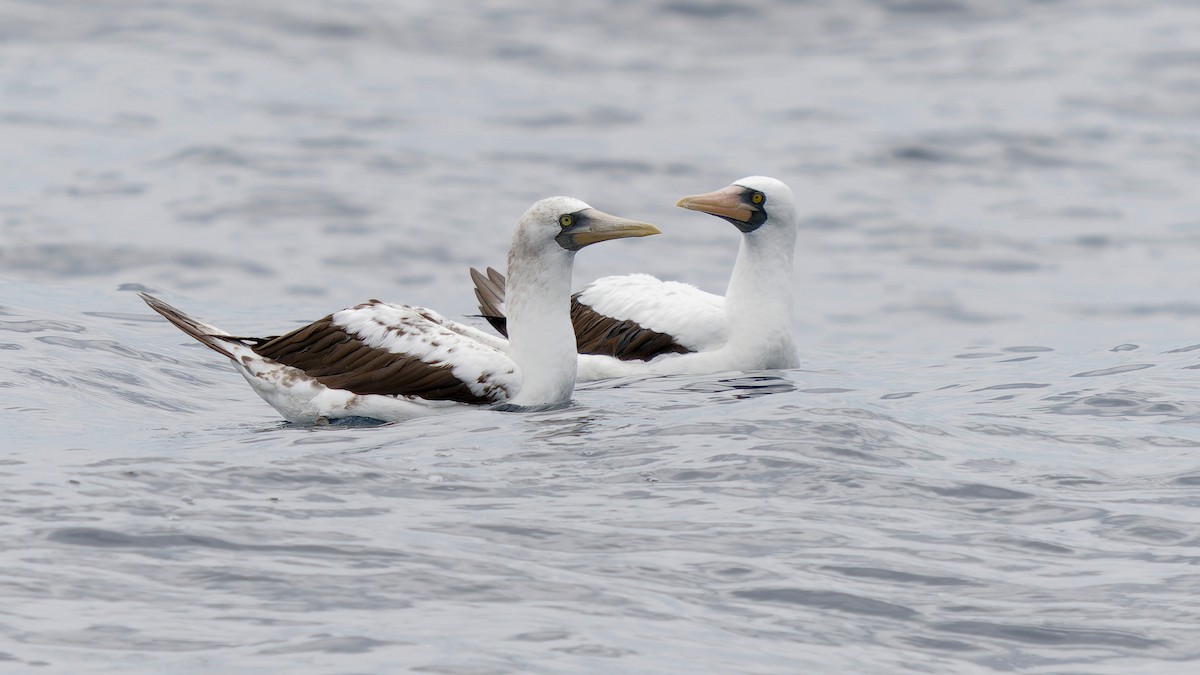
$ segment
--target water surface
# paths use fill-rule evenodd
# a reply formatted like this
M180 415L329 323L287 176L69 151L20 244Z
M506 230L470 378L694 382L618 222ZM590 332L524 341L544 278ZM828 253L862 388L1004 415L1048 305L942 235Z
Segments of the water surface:
M1200 619L1200 406L1195 259L1200 259L1200 9L1191 3L911 1L487 3L468 9L431 2L88 3L0 1L0 420L0 667L15 672L1020 672L1063 673L1194 672ZM371 297L428 305L452 317L475 313L466 267L501 264L513 222L532 200L559 193L659 225L665 236L592 248L578 259L576 281L641 270L721 292L738 237L724 222L673 208L674 200L754 173L778 176L796 189L804 222L796 260L804 366L798 370L619 380L581 386L571 408L523 415L469 409L401 425L300 428L282 423L231 369L146 309L134 293L146 289L239 334L274 333Z

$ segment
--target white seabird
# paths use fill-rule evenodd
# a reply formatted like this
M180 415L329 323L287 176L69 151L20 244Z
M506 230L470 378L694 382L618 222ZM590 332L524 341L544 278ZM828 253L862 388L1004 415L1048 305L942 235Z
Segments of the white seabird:
M231 360L254 390L290 422L312 424L345 417L362 417L397 422L455 404L504 404L504 409L560 405L569 401L576 378L577 361L569 312L572 267L576 250L595 242L660 233L651 225L608 215L574 198L554 197L537 202L519 219L508 254L510 296L507 342L450 320L428 309L373 300L335 313L284 335L264 338L237 337L189 316L152 296L140 294L149 306L187 334Z
M725 296L711 294L684 283L660 280L647 274L602 277L572 296L571 316L576 332L579 361L577 376L579 381L638 374L698 374L738 370L795 368L799 363L794 333L793 262L798 229L798 216L793 192L781 180L753 175L715 192L681 198L677 206L718 216L732 223L742 234L740 248ZM485 275L471 269L481 313L498 331L505 334L505 278L490 267Z

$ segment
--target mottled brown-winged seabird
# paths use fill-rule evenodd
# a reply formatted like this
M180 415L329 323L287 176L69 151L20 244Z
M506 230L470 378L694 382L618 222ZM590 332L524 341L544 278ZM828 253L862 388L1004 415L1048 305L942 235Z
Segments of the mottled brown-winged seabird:
M579 381L638 374L700 374L736 370L793 368L799 365L794 333L793 262L799 222L793 193L787 185L774 178L753 175L715 192L681 198L676 206L717 216L733 224L742 234L740 248L725 296L708 293L684 283L660 280L647 274L602 277L571 297L571 317L575 328L579 358L577 377ZM505 276L490 267L485 274L470 269L482 315L502 334L506 334Z
M504 341L420 307L392 304L374 300L334 313L285 335L266 338L239 338L189 316L152 296L140 294L150 307L193 338L231 360L255 391L290 422L309 424L353 416L397 422L458 404L502 404L503 409L560 405L568 402L575 386L577 362L569 306L572 267L576 250L599 241L659 234L652 225L608 215L575 198L555 197L537 202L522 215L513 236L508 257L510 299L507 304L509 341Z

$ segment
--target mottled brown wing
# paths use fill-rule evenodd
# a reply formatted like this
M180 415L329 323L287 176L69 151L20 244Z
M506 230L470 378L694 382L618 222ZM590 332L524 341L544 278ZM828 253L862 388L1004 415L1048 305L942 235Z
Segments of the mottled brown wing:
M691 350L677 343L670 335L647 329L635 322L617 319L598 313L579 300L579 293L571 297L571 319L575 330L578 353L610 356L623 360L649 360L666 353L689 353ZM502 307L504 301L506 282L505 276L489 266L485 275L472 268L470 272L473 280L481 314L499 333L507 337L506 320Z
M466 383L454 376L448 366L434 366L412 357L369 346L333 323L331 315L262 344L247 344L259 355L298 369L328 387L350 391L356 394L374 394L414 396L431 400L444 400L471 403L487 403L493 400L473 393Z

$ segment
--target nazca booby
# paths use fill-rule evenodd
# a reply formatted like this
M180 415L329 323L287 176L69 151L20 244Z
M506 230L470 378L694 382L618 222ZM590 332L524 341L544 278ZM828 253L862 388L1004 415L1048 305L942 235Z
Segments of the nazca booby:
M193 338L231 360L255 391L290 422L311 424L350 416L397 422L455 404L502 404L502 409L552 406L568 402L575 386L577 361L569 312L571 276L575 252L587 245L608 240L659 234L654 226L605 214L574 198L555 197L536 202L519 220L509 250L509 341L504 341L420 307L390 304L374 300L334 313L284 335L264 338L237 337L189 316L152 296L140 294L150 307Z
M580 381L639 374L697 374L736 370L793 368L799 365L794 335L793 261L798 229L798 215L792 190L778 179L760 176L746 177L719 191L681 198L677 206L718 216L732 223L743 235L725 296L711 294L684 283L660 280L647 274L601 277L572 296L571 314L580 355L577 377ZM481 313L500 333L506 334L505 276L490 267L485 274L471 269Z

